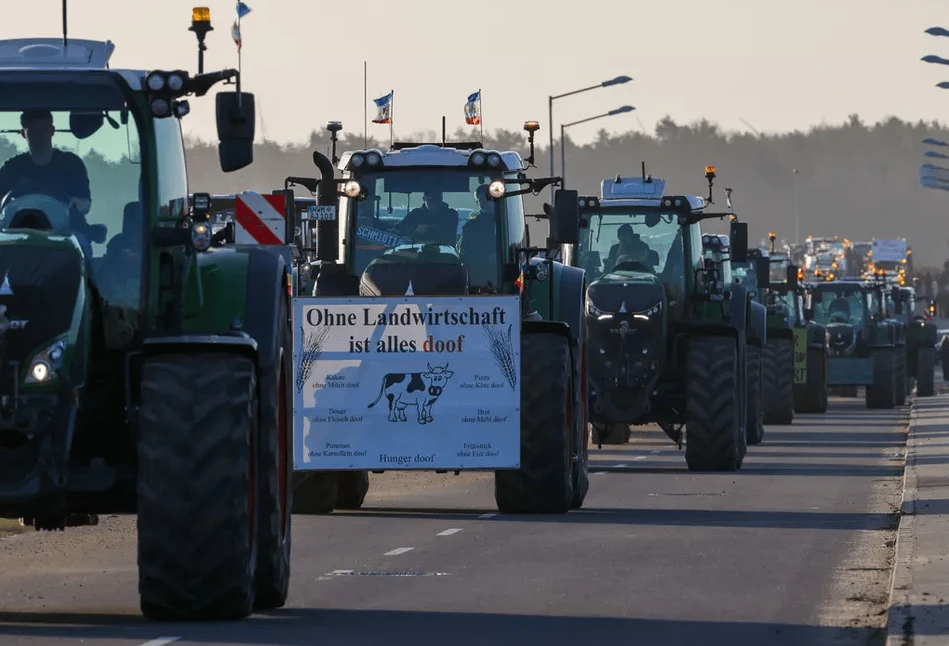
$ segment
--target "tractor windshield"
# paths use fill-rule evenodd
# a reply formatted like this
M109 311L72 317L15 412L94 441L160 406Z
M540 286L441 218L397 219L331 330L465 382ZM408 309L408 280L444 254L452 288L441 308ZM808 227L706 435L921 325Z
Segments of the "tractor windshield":
M498 177L467 169L402 168L360 174L356 177L365 194L351 209L349 224L353 241L353 272L358 275L374 260L390 250L403 245L434 244L458 255L468 274L472 289L496 290L500 284L503 222L507 216L523 218L522 197L517 196L494 200L488 194L488 185Z
M863 289L857 286L836 285L831 288L823 286L819 289L815 289L812 295L812 304L814 311L814 320L819 324L825 325L829 323L846 323L856 327L862 327L866 322L868 311L867 296Z
M732 274L733 282L741 284L748 288L752 291L752 298L757 300L757 276L755 268L750 262L740 263L732 262Z
M622 264L655 274L667 285L684 287L685 275L684 251L681 229L675 215L656 212L616 211L611 210L584 216L589 225L581 228L578 249L580 266L588 272L590 282Z
M103 297L113 305L138 308L140 300L142 258L141 164L138 127L122 92L104 77L76 79L73 75L63 82L18 81L13 77L0 77L0 229L52 229L75 235L90 262Z

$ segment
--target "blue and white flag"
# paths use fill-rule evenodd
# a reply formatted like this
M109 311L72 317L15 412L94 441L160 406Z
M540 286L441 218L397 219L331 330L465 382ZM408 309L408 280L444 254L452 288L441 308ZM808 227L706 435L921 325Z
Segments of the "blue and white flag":
M242 2L237 2L236 8L238 19L242 18L248 14L251 10L246 3Z
M465 116L466 124L471 125L477 125L481 123L481 90L479 89L478 91L469 95L465 107Z
M392 124L392 102L394 91L390 91L387 95L373 100L377 107L377 117L371 121L377 124Z

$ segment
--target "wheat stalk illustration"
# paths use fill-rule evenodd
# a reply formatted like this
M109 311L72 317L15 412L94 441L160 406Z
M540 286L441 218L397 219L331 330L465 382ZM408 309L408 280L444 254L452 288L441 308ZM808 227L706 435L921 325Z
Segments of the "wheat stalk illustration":
M330 330L329 326L321 326L314 332L307 333L301 325L301 330L303 334L302 347L302 354L300 361L296 379L296 387L298 392L302 392L308 378L312 372L316 362L320 357L323 351L323 347Z
M517 381L517 373L514 361L514 352L511 335L512 329L512 323L508 327L506 333L498 326L483 324L484 331L489 343L489 347L502 374L507 380L514 391Z

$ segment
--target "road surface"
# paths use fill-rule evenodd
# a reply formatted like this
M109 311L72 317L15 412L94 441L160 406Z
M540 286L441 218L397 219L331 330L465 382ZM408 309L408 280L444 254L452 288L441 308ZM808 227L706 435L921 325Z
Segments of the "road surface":
M491 475L375 474L365 510L322 517L295 517L291 599L287 608L235 624L157 624L143 621L138 614L134 518L103 517L99 527L77 528L59 534L31 533L0 540L0 644L122 646L270 644L283 646L349 644L518 644L757 645L882 644L893 544L897 522L908 406L894 411L867 411L861 399L832 398L827 415L799 415L791 427L768 426L764 444L751 449L740 474L694 475L685 470L684 455L659 432L637 430L629 446L592 449L594 476L584 510L557 517L504 517L495 515Z

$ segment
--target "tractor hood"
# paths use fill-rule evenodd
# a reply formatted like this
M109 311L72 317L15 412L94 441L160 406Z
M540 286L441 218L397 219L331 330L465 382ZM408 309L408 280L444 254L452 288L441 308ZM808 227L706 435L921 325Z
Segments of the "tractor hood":
M387 251L368 265L361 276L359 289L362 296L430 295L460 295L468 293L469 281L468 275L456 250L449 246L433 244L411 244L396 247Z
M828 349L829 356L847 356L853 354L860 339L860 332L853 326L848 323L830 322L825 326Z
M11 362L19 362L22 375L27 372L32 361L45 353L54 343L67 337L72 329L84 283L84 256L75 238L43 231L30 231L0 233L0 330L7 329L0 333L0 382L4 391L11 386ZM62 363L68 361L70 354L65 343L74 343L75 339L64 340L61 350L53 355L61 357ZM50 365L52 369L66 368L59 365Z
M605 274L590 284L587 291L587 299L592 309L607 313L615 313L644 314L665 300L665 289L658 277L649 272L627 271L617 271Z

